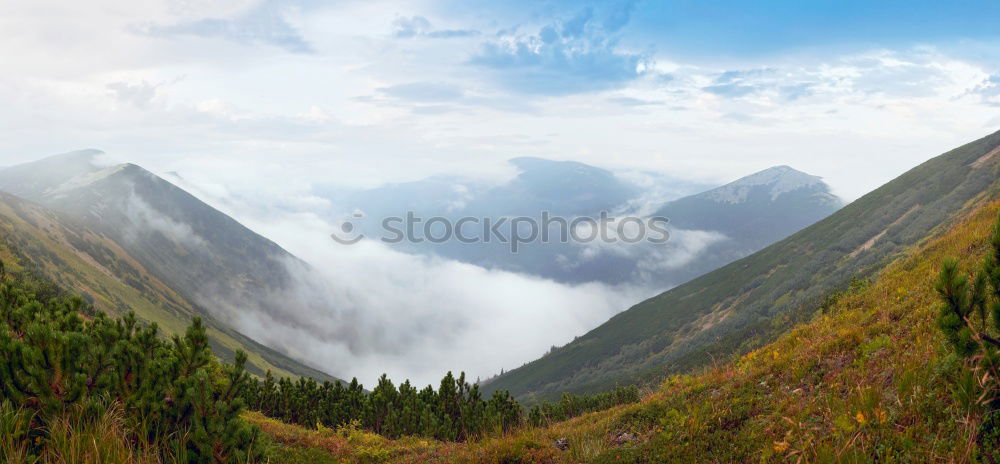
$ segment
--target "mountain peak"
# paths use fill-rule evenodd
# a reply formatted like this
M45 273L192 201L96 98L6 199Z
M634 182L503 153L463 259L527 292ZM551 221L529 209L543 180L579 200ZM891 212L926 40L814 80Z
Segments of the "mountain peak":
M725 185L701 194L717 202L735 204L745 202L753 190L765 190L772 200L786 193L805 188L816 190L829 195L829 187L823 182L821 177L808 174L786 165L778 165L749 175Z
M0 181L5 185L7 190L26 197L33 197L41 195L55 186L66 184L77 178L89 177L108 168L113 166L103 151L92 149L84 149L50 156L40 160L9 167L0 171Z
M765 185L777 182L790 182L798 184L818 184L823 183L820 176L814 176L798 170L786 165L778 165L757 172L741 178L727 185Z
M85 149L49 156L36 161L13 166L0 171L0 181L8 191L23 197L36 200L46 196L62 197L77 189L85 187L106 179L115 178L127 179L134 181L143 178L153 178L157 176L137 165L130 163L117 163L100 150L92 149Z

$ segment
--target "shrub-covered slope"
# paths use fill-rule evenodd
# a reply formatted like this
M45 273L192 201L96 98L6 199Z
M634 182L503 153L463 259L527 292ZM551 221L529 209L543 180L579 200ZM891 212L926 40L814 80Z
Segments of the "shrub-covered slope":
M95 150L83 150L54 156L0 170L0 189L39 204L112 242L148 273L195 306L199 314L213 319L218 324L244 331L253 326L245 321L253 319L262 325L277 320L289 325L312 323L313 314L332 312L332 299L323 279L308 265L277 245L175 185L134 164L108 165L102 162L102 153ZM284 370L305 374L301 363L283 357L269 360ZM308 374L324 380L332 377L309 368ZM276 352L290 353L287 348L268 340ZM249 335L263 341L267 333L259 330ZM259 352L263 346L246 348Z
M249 354L247 370L262 377L268 369L281 376L309 376L322 380L331 378L322 372L312 369L258 343L207 316L206 312L166 284L107 236L88 227L80 221L9 194L0 192L0 258L10 269L36 272L68 291L81 295L98 309L112 315L121 315L130 310L145 322L156 322L166 335L182 334L193 316L204 316L214 353L225 361L232 361L237 350L242 349Z
M263 453L258 430L245 422L240 394L252 382L244 369L246 354L237 351L234 364L220 365L212 355L205 329L198 318L183 334L166 341L160 337L155 324L143 327L131 313L114 320L95 310L78 296L68 296L49 282L23 272L8 275L0 265L0 460L9 463L86 463L171 462L188 463L257 462Z
M810 313L809 320L757 350L693 374L673 376L640 403L589 414L545 428L525 429L503 437L458 444L407 438L393 441L352 428L307 430L252 415L250 419L282 446L271 451L282 462L642 463L737 462L979 462L974 438L984 413L977 404L978 393L964 376L961 361L951 350L937 323L939 300L933 286L945 258L958 257L964 271L974 270L990 250L988 238L1000 212L1000 190L993 186L954 210L957 219L944 225L938 235L905 252L869 281L858 281ZM555 446L557 440L568 447L562 451Z
M847 286L852 277L872 275L905 250L929 236L934 229L949 220L961 206L988 189L998 178L1000 131L929 160L819 222L763 250L636 305L583 336L537 360L506 373L486 386L486 390L508 390L521 399L552 398L562 391L583 392L608 389L617 384L652 381L708 363L715 359L758 347L810 314L828 293Z

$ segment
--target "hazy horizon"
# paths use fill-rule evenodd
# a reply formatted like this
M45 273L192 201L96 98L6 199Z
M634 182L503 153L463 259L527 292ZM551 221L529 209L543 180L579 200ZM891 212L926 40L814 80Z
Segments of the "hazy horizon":
M449 0L402 2L279 0L165 0L73 2L47 0L0 3L0 100L0 165L8 166L87 147L105 151L108 160L136 163L168 179L318 268L334 287L332 298L367 316L363 330L401 343L357 351L298 329L286 332L246 321L250 335L284 345L317 367L371 384L380 373L428 384L449 370L484 376L528 362L676 282L564 283L526 273L401 252L375 243L340 249L328 237L335 226L329 192L354 191L439 176L473 179L488 185L502 184L518 175L508 159L526 156L575 161L621 173L651 173L703 185L720 185L772 166L786 165L823 179L839 197L850 202L933 156L1000 129L1000 37L991 18L1000 17L1000 4L983 3L979 9L941 9L933 2L846 2L806 6L792 1L773 16L733 1L711 7L684 2L454 2Z

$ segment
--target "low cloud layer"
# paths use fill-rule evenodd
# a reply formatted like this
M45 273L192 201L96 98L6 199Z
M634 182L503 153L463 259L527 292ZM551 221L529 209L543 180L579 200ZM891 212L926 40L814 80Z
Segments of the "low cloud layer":
M421 384L437 382L446 371L464 371L473 378L490 376L504 369L516 367L545 353L553 344L562 345L655 291L650 288L596 284L566 285L525 275L488 269L455 261L398 252L369 239L350 246L339 245L327 237L332 225L310 213L284 216L252 218L248 224L309 263L319 274L290 262L289 267L298 277L296 290L276 299L287 301L285 314L247 314L237 321L240 329L258 340L281 349L335 375L356 376L368 385L384 372L396 379L408 378ZM294 301L324 299L326 305L295 305ZM302 314L297 307L326 312Z
M246 334L329 373L344 377L356 376L368 385L384 372L394 379L411 379L419 384L436 383L446 371L464 371L472 378L485 378L528 362L594 328L621 311L678 283L665 281L662 272L687 266L713 245L729 239L718 232L671 229L668 243L605 243L600 240L568 247L574 254L565 256L561 264L568 267L585 265L603 255L622 257L636 263L636 273L622 285L600 283L566 284L531 275L488 268L426 254L407 254L371 238L352 245L343 245L328 237L338 227L325 212L331 205L312 196L308 189L257 196L236 186L223 187L198 174L171 179L308 263L292 260L285 263L294 285L268 297L271 311L236 311L232 322ZM624 205L619 213L648 215L666 199L677 195L663 191L671 185L645 172L620 174L649 188L651 194ZM288 184L274 182L272 188Z
M369 384L381 371L427 383L449 368L486 376L540 355L552 344L564 343L655 290L592 285L570 286L453 262L399 254L373 243L340 249L326 236L333 228L313 213L326 206L303 186L327 184L354 187L415 180L439 173L488 178L510 177L505 160L518 155L568 159L609 167L658 172L719 184L782 163L824 177L843 198L854 199L931 157L1000 128L1000 73L996 29L988 27L997 7L913 9L928 21L910 21L911 15L869 14L878 2L847 6L840 18L796 4L797 15L736 15L713 6L676 8L662 2L479 2L317 2L309 0L182 1L158 0L76 2L41 0L0 4L0 55L7 66L0 78L0 164L9 165L83 147L97 147L157 172L178 171L197 182L203 197L306 260L322 274L304 276L301 290L274 298L328 298L336 312L270 319L263 315L241 321L245 330L316 361L317 366L341 375L358 375ZM693 231L674 237L690 251L722 238ZM155 222L136 204L132 213L153 228L183 234L174 224ZM685 263L651 259L651 267Z

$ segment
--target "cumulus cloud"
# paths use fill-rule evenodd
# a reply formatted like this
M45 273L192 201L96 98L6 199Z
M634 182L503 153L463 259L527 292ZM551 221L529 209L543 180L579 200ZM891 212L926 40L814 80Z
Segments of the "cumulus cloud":
M970 90L970 93L980 96L983 103L992 106L1000 106L1000 75L991 75L983 80L983 81Z
M392 24L393 36L400 38L411 38L423 33L431 27L429 20L421 16L414 16L412 17L400 17L395 19Z
M482 44L480 51L470 59L468 63L491 71L494 79L509 89L530 94L560 95L601 90L619 87L637 78L640 74L640 65L647 59L644 55L619 48L617 33L629 20L633 5L629 3L602 17L598 16L592 8L585 8L570 17L544 25L535 34L525 34L515 31L501 31L497 37Z

